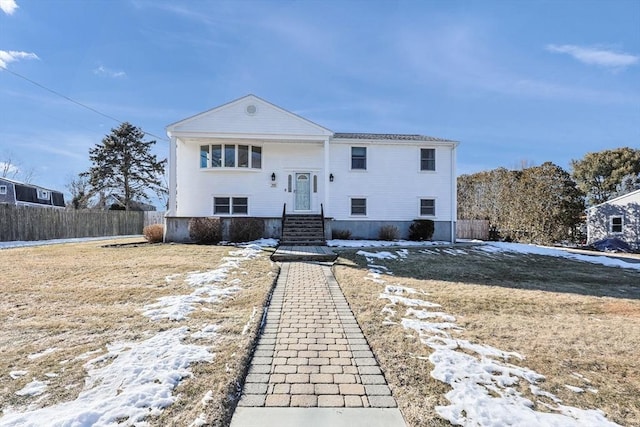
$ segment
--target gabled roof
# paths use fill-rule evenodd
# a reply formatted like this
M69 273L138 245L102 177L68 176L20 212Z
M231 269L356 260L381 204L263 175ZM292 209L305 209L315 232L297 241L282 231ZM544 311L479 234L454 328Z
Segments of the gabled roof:
M169 135L174 134L203 133L227 135L241 134L252 135L277 135L284 134L294 136L323 136L327 137L333 135L333 131L275 105L254 95L250 94L230 102L174 123L166 127Z
M456 142L456 141L416 134L388 134L366 133L335 133L333 138L350 139L357 139L380 140L389 140L412 141L446 142Z
M52 192L62 193L61 192L57 190L53 190L48 188L33 184L27 183L4 177L0 177L0 180L3 180L11 183L15 185L19 185L32 188L44 190Z
M620 202L627 198L631 199L635 199L636 197L640 200L640 189L633 191L620 196L614 198L605 202L593 206L587 209L593 209L604 205L611 204L622 204L618 202Z

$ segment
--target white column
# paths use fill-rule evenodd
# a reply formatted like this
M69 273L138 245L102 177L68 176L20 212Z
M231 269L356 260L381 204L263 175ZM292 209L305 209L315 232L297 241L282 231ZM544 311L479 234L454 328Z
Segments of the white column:
M177 140L176 136L171 136L169 157L168 161L169 173L169 203L168 210L165 216L175 216L177 213L177 183L176 162Z
M323 203L324 209L324 215L329 217L330 207L330 201L329 203L330 195L330 185L329 174L331 173L330 168L330 140L328 136L324 141L324 199Z

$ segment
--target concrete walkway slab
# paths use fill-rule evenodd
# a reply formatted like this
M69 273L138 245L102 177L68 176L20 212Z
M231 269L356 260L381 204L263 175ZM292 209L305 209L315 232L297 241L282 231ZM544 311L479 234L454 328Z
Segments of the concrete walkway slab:
M326 246L279 246L276 251L271 257L272 261L282 262L303 261L334 262L338 255Z
M251 408L243 407L238 408L231 423L231 427L363 427L385 427L404 426L405 422L398 408L369 408L365 409L353 408Z
M251 362L237 410L232 420L232 427L244 427L254 425L354 425L350 414L360 414L359 410L366 414L367 425L406 426L383 374L329 266L317 263L288 262L283 264L266 315L266 322ZM259 422L278 414L283 414L276 424L265 424ZM383 424L372 424L376 418L389 420ZM289 417L299 421L289 424ZM345 415L349 422L341 423ZM309 424L315 419L316 424ZM252 424L256 420L260 423Z

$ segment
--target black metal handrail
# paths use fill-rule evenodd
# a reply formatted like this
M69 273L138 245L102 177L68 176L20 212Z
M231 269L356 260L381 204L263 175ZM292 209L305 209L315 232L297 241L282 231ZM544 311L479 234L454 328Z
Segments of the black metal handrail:
M286 214L286 203L284 203L282 215L281 226L281 239L282 241L282 236L284 231L284 227Z
M323 239L327 240L326 239L325 230L324 211L323 204L321 202L321 213L322 227Z

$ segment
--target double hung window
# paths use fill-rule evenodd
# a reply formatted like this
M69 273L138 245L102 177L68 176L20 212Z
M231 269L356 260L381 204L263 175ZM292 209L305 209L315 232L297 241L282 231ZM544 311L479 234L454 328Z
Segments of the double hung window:
M366 216L367 214L367 207L366 198L351 198L351 215Z
M367 170L367 147L351 147L351 170Z
M420 149L420 171L436 171L436 162L435 149Z
M420 202L420 215L423 216L435 216L435 200L433 199L421 199Z

